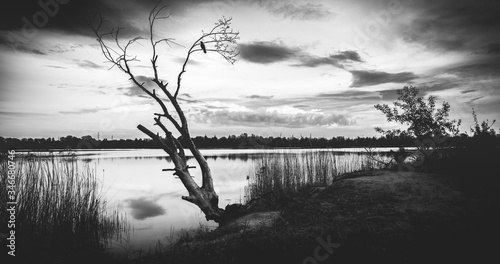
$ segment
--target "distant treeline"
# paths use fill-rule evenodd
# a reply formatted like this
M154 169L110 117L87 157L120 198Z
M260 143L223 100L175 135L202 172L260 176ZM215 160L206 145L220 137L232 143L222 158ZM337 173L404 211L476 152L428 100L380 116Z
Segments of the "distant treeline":
M417 146L419 141L414 138L408 137L390 137L386 136L378 137L365 137L347 138L342 136L329 138L295 137L264 137L256 135L249 135L245 133L238 136L232 135L225 137L216 137L198 136L192 139L198 148L229 148L233 149L244 148L337 148L360 147L380 147ZM54 149L109 149L132 148L160 148L152 139L130 139L110 140L106 139L98 140L88 136L81 137L67 136L58 139L50 138L25 138L21 139L0 137L0 150L15 149L43 150ZM464 134L446 139L447 145L455 146L464 145L470 145L475 140L473 138ZM494 145L500 146L500 138L496 135L489 143ZM185 146L182 137L179 137L179 141Z

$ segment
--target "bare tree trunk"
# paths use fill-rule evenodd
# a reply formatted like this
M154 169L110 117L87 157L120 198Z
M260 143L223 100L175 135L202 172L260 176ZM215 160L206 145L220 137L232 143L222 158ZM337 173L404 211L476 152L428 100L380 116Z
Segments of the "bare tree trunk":
M193 179L189 172L185 154L179 142L170 134L164 139L155 134L148 129L141 125L137 128L153 139L169 154L175 166L174 171L175 169L174 175L177 175L190 194L187 196L182 196L182 199L194 203L204 212L207 220L212 220L219 222L224 210L218 207L218 196L214 190L211 179L212 180L208 164L205 159L194 145L193 146L195 156L203 172L203 184L200 188ZM210 183L205 183L205 179L210 179Z
M158 16L166 6L160 7L158 3L150 13L149 19L150 33L149 37L152 49L151 67L155 76L151 79L162 92L166 95L178 118L171 115L164 101L157 95L155 90L151 91L145 87L144 83L140 83L130 68L130 62L137 61L136 57L131 57L127 52L129 46L144 38L138 37L128 41L125 45L120 44L119 37L120 28L112 28L110 32L101 33L101 28L104 22L100 15L96 26L93 20L91 26L100 45L104 57L116 67L127 74L132 82L145 93L155 100L161 108L164 113L155 113L155 123L165 134L164 138L139 124L137 128L154 140L171 158L175 168L166 170L173 170L188 191L188 195L181 198L195 204L204 212L207 220L213 220L219 223L225 223L224 210L218 207L219 198L214 189L210 167L205 159L192 140L189 132L187 119L177 100L181 85L181 81L191 54L200 51L204 53L211 52L216 52L229 62L233 64L238 53L228 45L235 44L239 34L230 28L231 19L221 18L215 25L210 32L204 34L191 45L177 78L177 85L173 94L167 89L168 83L160 80L157 68L158 55L156 53L156 46L164 42L169 45L176 44L172 39L166 38L155 41L153 37L154 22L158 19L165 19L170 16ZM200 166L202 173L202 185L200 188L190 174L186 156L183 147L162 122L161 117L165 117L186 142L187 146ZM111 37L114 41L113 48L105 41L105 37Z

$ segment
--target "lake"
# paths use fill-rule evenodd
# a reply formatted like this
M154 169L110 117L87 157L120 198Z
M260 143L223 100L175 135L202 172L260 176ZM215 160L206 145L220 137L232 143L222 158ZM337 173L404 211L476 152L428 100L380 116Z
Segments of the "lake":
M124 241L114 243L113 247L118 251L124 248L147 250L154 247L159 240L163 244L168 243L168 238L174 238L183 230L193 230L202 224L211 227L218 226L213 221L207 222L200 208L180 198L188 193L181 182L171 171L165 172L161 169L173 168L173 164L163 151L159 149L122 149L108 150L89 150L36 152L36 155L51 155L62 162L77 162L79 169L87 166L95 173L101 184L103 197L108 203L109 209L115 209L125 214L132 227L130 234ZM338 148L336 149L207 149L200 150L210 165L215 189L219 196L219 205L222 209L228 204L245 202L245 187L250 183L246 176L254 174L255 161L267 153L280 153L284 155L292 153L307 153L316 151L331 152L340 160L352 164L353 157L366 156L365 148ZM197 167L190 170L196 182L201 186L201 172L194 158L189 158L188 164ZM379 148L372 151L383 152L397 149L393 148ZM360 169L355 166L348 166L349 170ZM24 155L31 155L27 151L18 153ZM185 154L192 157L191 152Z

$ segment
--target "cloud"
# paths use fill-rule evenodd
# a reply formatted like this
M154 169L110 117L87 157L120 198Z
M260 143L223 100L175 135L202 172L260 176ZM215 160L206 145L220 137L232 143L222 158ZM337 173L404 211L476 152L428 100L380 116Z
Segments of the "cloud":
M465 94L477 91L474 89L470 89L468 90L461 91L461 94Z
M423 83L415 86L419 89L419 95L424 96L431 95L435 92L442 91L455 88L457 87L457 85L453 83L443 82L445 83ZM399 96L397 92L397 91L402 89L404 87L402 84L401 88L384 90L377 92L380 94L379 99L379 100L388 101L396 101ZM464 92L466 93L461 93L464 94L469 92Z
M156 95L161 98L168 101L167 96L163 92L157 85L157 84L152 81L152 77L141 75L134 76L138 82L143 84L145 88L152 92L154 88ZM149 99L153 99L140 88L130 79L130 86L122 87L118 88L124 95L132 97L137 97ZM199 103L203 101L192 99L192 96L186 93L178 94L177 100L189 103ZM166 83L166 81L163 82Z
M347 90L339 93L321 93L316 96L317 98L326 99L347 100L361 100L380 99L381 97L380 92L372 91Z
M490 54L500 54L500 43L492 43L488 45L487 49L487 53Z
M363 62L360 56L356 51L352 51L348 50L349 51L340 51L334 54L324 57L320 57L304 54L300 57L300 63L295 65L296 66L312 67L316 67L324 65L330 65L341 68L344 68L344 66L353 62Z
M103 107L105 108L100 107L97 107L93 108L88 108L72 111L59 111L60 114L85 114L96 113L100 111L103 111L113 109L110 107Z
M224 109L230 111L251 111L253 110L240 104L235 103L231 103L219 101L210 101L205 104L204 107L210 109Z
M387 83L404 83L409 82L419 77L411 72L390 73L378 71L372 71L354 70L350 71L353 77L351 87L358 87L369 86Z
M473 50L485 43L500 40L500 36L497 31L500 26L500 18L498 14L500 11L500 5L498 1L492 0L480 0L472 2L465 0L453 0L438 1L427 0L419 1L405 2L405 10L412 10L413 15L409 22L399 26L399 30L406 41L420 43L428 47L446 51L453 50Z
M203 101L194 99L193 98L190 94L186 93L181 93L183 94L178 94L180 95L176 98L180 101L186 102L186 103L190 104L203 103Z
M21 52L32 54L39 55L47 55L46 53L41 51L38 49L34 48L30 48L24 45L17 45L15 49Z
M159 0L122 0L118 1L110 0L89 0L81 1L73 0L63 4L51 5L52 14L49 14L47 23L41 27L37 26L37 29L62 31L72 35L95 36L87 23L100 12L105 19L111 23L109 25L119 26L125 28L121 32L122 37L133 37L144 35L148 27L143 27L137 21L148 17L149 13ZM27 23L22 20L24 16L28 22L33 25L33 16L40 12L48 13L38 2L53 3L58 3L59 1L16 0L10 3L4 8L9 12L4 12L0 18L0 30L13 31L19 31ZM182 15L185 10L191 10L200 4L204 3L217 2L217 0L165 0L160 3L168 5L165 13L169 13Z
M474 61L470 61L465 64L461 65L450 65L445 72L449 74L453 74L463 78L476 79L480 78L482 76L496 76L500 75L500 62L498 57L494 57L492 58L485 58L478 60Z
M117 88L119 89L117 90L123 91L123 95L134 97L149 98L149 96L147 94L134 84L131 85L126 87Z
M74 59L73 61L80 67L84 68L97 69L102 68L104 67L88 60L82 60Z
M49 8L54 11L49 15L47 23L42 28L48 30L56 30L78 35L93 36L93 32L89 28L87 22L90 19L100 11L103 16L114 24L119 25L125 28L124 35L126 37L141 35L143 29L136 22L137 18L143 18L148 16L149 12L158 2L158 0L144 0L140 1L132 0L122 0L118 2L110 0L96 0L76 1L69 1L65 4L58 4ZM303 20L312 20L329 18L335 15L321 4L306 3L300 4L290 1L259 1L259 5L263 7L270 12L287 18ZM39 12L43 12L47 13L38 2L58 3L58 1L47 1L17 0L10 3L4 9L9 12L4 12L0 18L0 30L15 31L22 29L25 23L22 19L24 17L31 23L33 23L33 15ZM170 0L162 2L169 5L167 12L175 14L183 15L184 11L191 10L201 4L219 2L216 0ZM235 1L229 0L225 2L233 2L248 3L248 1Z
M268 64L278 62L294 60L299 61L292 66L307 67L316 67L324 65L329 65L341 68L348 64L355 62L363 62L360 55L355 51L350 50L342 51L323 57L312 55L300 49L287 46L283 44L278 44L271 42L260 41L256 42L239 44L238 48L242 59L245 60L256 63Z
M139 97L146 98L150 99L150 97L140 88L131 80L130 81L130 86L118 88L118 90L120 90L124 91L124 95L132 97ZM144 83L144 87L150 91L152 91L152 89L156 89L156 92L158 92L159 88L157 88L155 83L153 82L151 77L149 77L141 75L137 75L138 76L135 76L136 80L140 83Z
M66 67L53 65L45 65L43 66L53 68L60 69L68 69Z
M360 55L355 51L349 50L345 51L339 52L336 54L331 55L329 56L333 59L342 60L349 60L353 61L362 62Z
M191 114L191 118L193 118L194 122L216 125L235 125L253 127L277 127L300 128L307 127L330 126L338 125L339 126L347 126L355 123L343 114L332 114L310 111L306 111L294 108L295 111L289 111L292 107L287 108L289 109L268 109L264 111L231 111L226 109L222 110L213 110L203 109Z
M125 200L131 210L131 214L133 218L139 220L143 220L147 218L151 218L156 216L163 215L166 213L165 209L163 208L154 201L149 200L143 197L141 198L133 199L129 199Z
M184 102L192 104L193 103L200 103L203 101L192 99L186 99L188 98L192 98L190 97L185 98L179 97L176 98L180 101L184 101Z
M291 1L260 1L260 5L266 9L271 13L287 18L298 20L320 20L325 19L332 18L335 14L329 10L324 6L320 4L310 3L298 4Z
M0 115L7 116L23 117L30 116L45 116L50 115L46 113L32 112L20 112L4 111L0 111Z
M82 44L58 44L53 46L52 47L49 51L55 53L59 53L72 52L85 46Z
M261 99L268 100L273 98L275 96L267 96L253 95L249 95L251 96L246 96L246 98L251 99Z
M434 74L431 78L425 85L435 91L438 90L457 89L461 90L461 94L466 94L475 91L482 94L490 94L497 90L500 74L500 57L498 54L486 52L493 46L487 45L483 52L468 53L461 62L449 64L439 69L434 70Z
M139 35L141 31L134 23L134 17L143 16L147 14L157 1L153 0L136 1L130 0L120 1L119 5L116 1L101 0L69 1L65 4L59 4L58 1L40 1L20 0L14 1L8 6L8 11L0 17L0 30L7 30L12 31L21 30L24 25L28 27L34 27L33 18L35 14L42 12L48 14L40 3L57 3L44 8L51 10L46 23L42 26L36 26L37 28L47 30L56 30L78 35L92 36L93 34L86 22L100 11L105 18L109 20L114 24L125 27L127 32L131 35Z
M474 98L470 100L469 99L469 103L471 103L480 99L484 98L484 96L480 96L475 98Z
M300 50L273 43L271 42L259 41L246 44L238 44L238 50L240 51L240 55L242 59L252 62L266 64L283 61L290 59L295 57Z
M9 47L18 52L28 53L29 54L42 55L46 55L48 54L44 52L37 48L28 47L27 45L21 42L16 42L15 39L10 39L7 32L4 32L0 31L0 45L5 45L3 46Z

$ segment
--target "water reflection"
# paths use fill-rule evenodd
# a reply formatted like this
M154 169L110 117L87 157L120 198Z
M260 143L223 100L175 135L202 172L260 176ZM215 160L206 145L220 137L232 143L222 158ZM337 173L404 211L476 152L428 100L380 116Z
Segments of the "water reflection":
M151 200L145 197L135 199L128 199L124 201L128 206L130 208L132 217L137 220L142 220L153 217L163 215L167 212L162 206L158 204L156 199Z

